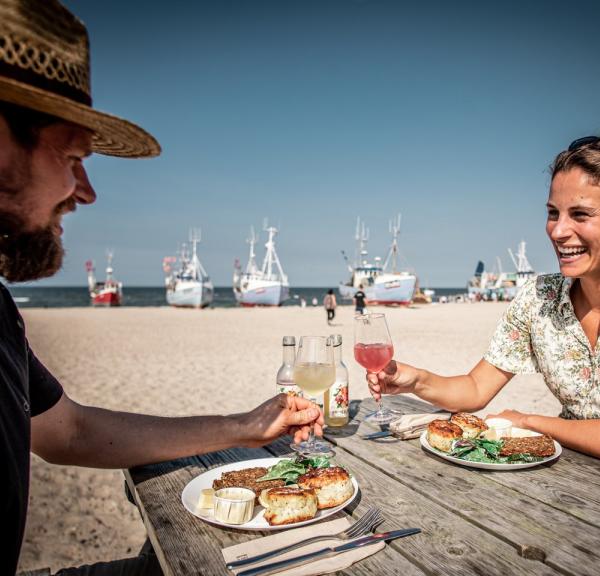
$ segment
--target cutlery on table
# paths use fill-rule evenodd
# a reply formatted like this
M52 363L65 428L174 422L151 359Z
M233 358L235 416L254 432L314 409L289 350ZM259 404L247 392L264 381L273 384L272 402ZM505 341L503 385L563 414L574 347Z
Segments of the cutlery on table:
M342 540L349 540L363 535L371 531L384 520L379 508L375 507L370 507L364 515L354 524L345 530L335 534L311 537L296 543L254 556L234 561L227 563L227 568L232 569L257 562L291 551L309 544L333 539Z
M390 541L399 538L416 534L422 531L418 528L409 528L407 529L391 531L367 536L333 547L327 547L316 551L292 558L249 569L238 573L238 576L267 576L286 569L306 564L318 559L332 557L349 550L365 546L380 541Z

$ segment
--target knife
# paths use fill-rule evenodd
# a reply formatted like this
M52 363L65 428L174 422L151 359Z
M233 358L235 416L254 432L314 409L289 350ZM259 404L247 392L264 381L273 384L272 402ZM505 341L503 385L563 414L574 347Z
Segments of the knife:
M420 533L422 529L416 528L407 528L409 529L398 530L375 534L363 537L344 544L333 547L327 547L310 553L280 561L267 564L239 572L237 576L266 576L289 568L306 564L316 559L332 557L349 550L369 545L375 542L382 541L388 541L415 534Z
M381 430L383 431L379 431L372 433L366 434L362 436L361 435L362 439L369 440L387 437L393 435L393 433L389 430Z

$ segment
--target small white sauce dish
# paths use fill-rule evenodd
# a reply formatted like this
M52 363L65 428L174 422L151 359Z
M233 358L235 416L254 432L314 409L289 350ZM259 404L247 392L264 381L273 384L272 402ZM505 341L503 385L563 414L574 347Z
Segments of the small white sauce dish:
M485 437L492 440L498 440L503 437L510 437L512 432L512 423L510 420L502 418L492 418L485 420L485 422L489 429L485 433Z
M244 524L252 519L254 509L255 493L251 490L239 487L234 487L230 488L223 488L215 492L214 497L214 516L216 520L228 524L237 525Z

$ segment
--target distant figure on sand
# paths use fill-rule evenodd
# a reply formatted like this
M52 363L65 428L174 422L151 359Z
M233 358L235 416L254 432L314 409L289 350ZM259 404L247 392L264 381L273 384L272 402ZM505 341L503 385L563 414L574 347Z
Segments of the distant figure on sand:
M445 377L392 360L381 372L366 375L372 394L377 399L383 394L414 393L423 399L450 412L482 410L517 373L541 372L548 387L562 405L562 413L556 417L522 413L509 408L497 416L509 419L516 426L551 436L564 446L600 458L600 381L598 377L600 304L600 137L586 137L575 141L554 159L547 208L546 232L557 255L560 273L539 276L528 281L508 307L498 325L483 359L466 375Z
M313 297L311 302L314 307L318 306L318 301L317 297Z
M365 313L364 312L366 305L366 295L363 290L363 286L361 283L359 286L359 290L354 294L353 301L355 308L356 313L361 315Z
M0 275L9 282L23 282L52 276L61 268L63 255L61 218L79 205L92 204L97 197L86 173L83 160L94 152L120 157L152 157L161 153L157 141L139 126L91 108L88 36L85 26L56 0L0 0ZM271 442L283 434L294 434L296 441L308 438L310 422L316 422L317 434L321 434L322 415L315 405L304 399L281 394L250 411L227 416L164 417L113 411L80 404L69 398L58 381L36 357L27 342L24 322L8 290L0 283L0 513L3 534L0 575L15 575L25 528L29 489L30 451L49 463L119 469L211 452L236 446L257 447ZM162 571L150 544L137 557L58 572L69 576L84 575L162 576ZM116 39L116 49L124 52L123 43ZM135 218L139 207L131 209L129 218ZM132 66L132 82L136 68Z
M336 300L335 295L332 289L329 289L323 300L323 304L325 308L327 315L327 321L330 325L335 316L335 311L337 304Z

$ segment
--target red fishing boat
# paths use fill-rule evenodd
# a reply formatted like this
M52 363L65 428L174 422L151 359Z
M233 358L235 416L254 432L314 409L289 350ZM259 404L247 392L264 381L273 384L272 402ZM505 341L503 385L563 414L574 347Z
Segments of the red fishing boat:
M88 275L88 284L91 298L93 306L117 306L121 305L122 297L122 283L117 281L113 277L113 270L112 265L113 253L108 251L107 258L106 278L104 282L98 281L95 276L95 269L93 261L89 260L86 263L86 268Z

